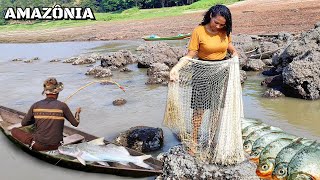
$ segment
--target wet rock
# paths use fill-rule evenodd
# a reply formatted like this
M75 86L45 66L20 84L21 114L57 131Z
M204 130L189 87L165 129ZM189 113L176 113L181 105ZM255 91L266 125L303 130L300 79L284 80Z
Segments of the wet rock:
M60 59L54 59L52 60L48 61L50 62L60 62L62 60Z
M216 179L223 180L227 179L256 180L260 179L256 175L255 171L257 167L252 163L248 161L245 161L240 164L231 166L222 166L211 164L197 160L192 156L187 153L180 145L179 145L172 148L167 152L160 154L157 158L164 162L163 167L163 173L161 177L164 179Z
M114 106L120 106L126 104L127 102L125 99L121 98L114 100L113 103Z
M299 98L311 100L320 99L320 50L316 51L312 50L314 51L309 51L302 55L298 57L291 63L286 67L284 69L282 74L283 76L284 87L286 92L286 95Z
M16 62L14 61L23 61L23 59L21 58L16 58L10 61Z
M112 66L114 70L117 69L118 69L128 64L135 63L137 60L136 56L133 55L130 51L126 50L120 50L120 51L107 54L108 55L101 56L101 66L104 67L110 67Z
M245 65L241 68L246 71L257 71L264 70L262 69L266 66L265 65L262 60L258 59L249 59L246 64L247 65Z
M94 75L94 77L99 78L109 77L112 76L111 70L109 68L105 68L100 66L96 66L96 67L91 68L84 74L87 75Z
M240 70L240 80L241 84L243 84L247 78L247 75L245 71L244 70Z
M169 81L169 74L170 70L168 66L166 64L162 63L153 63L148 69L147 74L149 77L147 82L145 83L148 84L158 84L167 85Z
M134 149L140 152L149 152L158 150L162 148L163 144L163 132L161 128L156 128L144 126L139 126L131 128L130 129L122 133L114 140L117 144Z
M87 64L91 64L96 63L96 60L91 57L78 57L78 59L72 62L72 65L78 65Z
M281 86L283 83L283 79L282 75L276 75L278 76L269 77L262 81L261 84L262 86L271 87Z
M263 75L268 76L273 76L278 75L282 73L281 71L278 71L278 69L274 67L271 68L262 72Z
M120 72L132 72L132 70L126 67L125 67L121 69L120 68Z
M269 59L264 59L262 60L265 65L268 66L272 66L272 59L271 58Z
M264 93L262 96L268 98L275 98L284 96L284 94L280 91L276 89L270 88L268 88Z
M167 44L168 43L160 42L154 42L150 43L146 43L142 48L139 49L143 49L141 53L138 56L138 68L148 68L154 63L164 63L170 67L172 67L177 63L180 58L187 54L187 49L178 47L172 47Z
M78 59L78 57L72 57L70 58L69 58L63 61L63 63L72 63Z

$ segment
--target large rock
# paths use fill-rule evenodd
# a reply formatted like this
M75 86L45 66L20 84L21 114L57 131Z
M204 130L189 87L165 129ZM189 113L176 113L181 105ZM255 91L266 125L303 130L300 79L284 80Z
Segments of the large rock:
M86 75L94 75L94 77L99 78L109 77L112 76L112 73L110 69L108 68L103 67L99 66L95 66L97 67L90 68L85 74Z
M243 84L247 78L247 75L245 71L244 70L240 70L240 80L241 84Z
M164 162L163 167L163 174L157 179L208 179L223 180L230 179L235 180L233 179L240 180L259 180L255 173L256 167L254 164L248 161L245 161L240 164L231 166L222 166L201 162L197 160L192 156L187 153L181 146L175 146L165 153L159 155L158 159Z
M233 35L232 38L233 45L238 49L242 49L245 52L251 51L258 48L259 46L258 42L253 40L250 35L240 34L238 35Z
M312 100L320 98L320 51L316 51L312 50L294 59L294 61L284 68L283 73L282 72L283 77L284 87L286 91L286 95L300 98Z
M242 70L249 71L257 71L264 70L262 69L266 66L262 60L258 59L249 59L246 64L242 67Z
M131 53L130 51L126 50L121 50L117 52L109 53L110 54L100 56L101 64L102 67L113 67L110 69L114 70L126 66L124 65L135 63L137 60L136 56Z
M148 69L147 74L149 77L147 82L145 83L148 84L156 84L167 85L169 80L169 74L170 70L168 66L166 64L162 63L153 63Z
M140 152L149 152L158 150L162 148L163 146L163 132L161 128L156 128L144 126L139 126L131 128L130 129L122 133L115 139L114 142L123 146L131 148Z
M180 58L187 54L187 49L178 47L172 47L167 44L163 42L151 42L153 43L148 43L141 45L143 47L138 47L138 49L142 52L139 54L138 63L138 67L141 68L148 68L154 63L164 63L170 67L172 67L177 63Z

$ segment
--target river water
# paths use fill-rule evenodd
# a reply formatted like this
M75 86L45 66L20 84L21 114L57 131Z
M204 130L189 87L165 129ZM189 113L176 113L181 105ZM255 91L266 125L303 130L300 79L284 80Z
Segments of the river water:
M96 79L83 74L90 68L85 65L74 66L60 62L50 63L52 59L63 59L82 54L97 52L112 52L122 49L127 49L133 52L143 41L109 41L107 42L73 42L26 44L0 44L0 104L9 107L25 112L34 102L42 99L42 82L48 77L53 76L64 83L65 88L60 94L59 99L63 101L76 90ZM123 92L115 86L95 84L81 91L70 99L67 104L73 112L78 107L82 107L81 120L79 129L97 136L104 137L108 140L112 140L121 132L131 127L143 125L164 128L165 142L162 152L167 150L178 143L169 130L162 126L167 92L167 87L154 85L144 85L147 80L146 69L140 69L134 64L127 67L133 71L128 73L120 72L113 72L113 80L124 86L127 91ZM264 88L260 86L263 76L258 73L248 73L248 78L243 87L243 93L245 117L259 119L264 122L281 128L290 133L313 139L320 139L320 101L309 101L290 98L268 99L260 98ZM6 137L0 134L0 157L2 165L0 169L0 179L6 180L33 179L49 180L54 179L88 179L92 180L107 179L127 179L111 175L88 173L66 169L54 166L30 156L14 146ZM15 58L31 59L38 56L40 60L32 63L16 62L10 61ZM123 106L113 106L112 101L118 98L124 98L128 102ZM174 41L170 44L178 46L185 45L183 41ZM70 125L67 121L65 125Z

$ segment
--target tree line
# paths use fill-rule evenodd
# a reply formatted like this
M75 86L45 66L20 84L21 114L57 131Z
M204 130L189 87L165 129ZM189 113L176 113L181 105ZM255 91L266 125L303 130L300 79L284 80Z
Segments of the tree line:
M119 11L135 7L142 9L158 8L167 7L187 5L194 3L199 0L22 0L24 1L18 0L0 0L0 9L2 12L8 7L50 7L56 4L66 7L88 7L92 8L96 12L110 12Z

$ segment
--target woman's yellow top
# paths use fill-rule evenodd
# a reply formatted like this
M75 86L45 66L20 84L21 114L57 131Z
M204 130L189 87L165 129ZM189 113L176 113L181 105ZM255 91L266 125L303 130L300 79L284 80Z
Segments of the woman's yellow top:
M197 51L199 59L208 60L220 60L224 59L227 53L228 44L231 42L231 33L228 37L225 33L218 32L220 33L215 34L209 33L205 27L206 26L199 25L201 26L196 27L193 32L190 40L188 49L193 51Z

